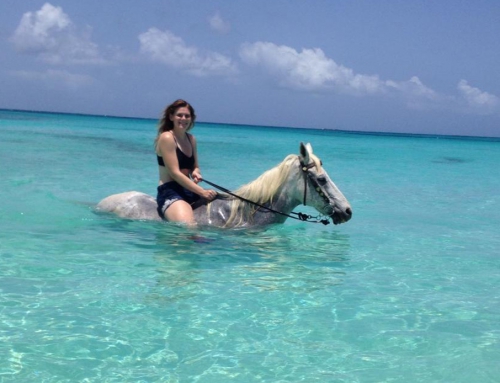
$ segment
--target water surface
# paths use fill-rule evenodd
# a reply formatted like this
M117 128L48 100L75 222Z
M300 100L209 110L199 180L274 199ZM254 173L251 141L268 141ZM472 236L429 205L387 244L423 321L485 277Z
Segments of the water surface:
M261 230L187 230L172 224L130 221L94 213L93 206L107 195L132 189L154 194L158 175L152 146L156 121L105 117L0 111L0 376L2 382L409 382L497 382L500 372L499 224L500 220L499 178L500 148L499 140L356 134L328 131L199 123L193 132L197 136L203 176L230 189L252 180L298 150L300 141L310 142L329 174L353 205L354 217L348 224L324 226L293 221ZM297 211L315 213L308 207L300 206Z

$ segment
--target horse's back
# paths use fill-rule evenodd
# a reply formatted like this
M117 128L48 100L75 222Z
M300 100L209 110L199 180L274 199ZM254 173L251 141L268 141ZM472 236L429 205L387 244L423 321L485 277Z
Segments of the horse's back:
M122 218L161 221L157 211L157 203L156 199L149 195L141 192L133 191L129 191L106 197L97 204L96 209L97 212L108 213L114 214ZM223 227L230 213L227 196L219 194L216 200L209 204L203 201L193 206L195 219L198 224L203 225Z
M161 219L158 214L156 200L151 196L142 192L132 191L116 194L107 197L100 201L96 207L97 211L102 212L113 213L123 218L160 221Z

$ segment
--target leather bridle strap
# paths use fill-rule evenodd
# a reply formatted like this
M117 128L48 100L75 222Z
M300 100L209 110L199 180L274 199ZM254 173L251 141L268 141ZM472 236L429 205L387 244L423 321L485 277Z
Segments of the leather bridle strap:
M306 206L307 206L306 202L307 196L307 179L309 176L309 169L310 169L315 166L314 162L309 163L311 164L306 165L301 161L300 160L300 165L302 170L304 174L304 186L303 205Z
M322 188L317 181L311 174L308 170L315 166L314 162L307 165L303 164L305 163L300 162L301 168L304 173L304 190L303 205L306 206L307 190L307 178L309 178L309 180L312 184L317 193L322 197L325 202L325 203L329 204L329 200Z

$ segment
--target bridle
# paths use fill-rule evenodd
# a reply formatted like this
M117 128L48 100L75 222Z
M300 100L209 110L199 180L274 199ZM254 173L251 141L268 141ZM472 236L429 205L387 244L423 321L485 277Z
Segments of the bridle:
M314 188L323 199L326 203L330 203L328 198L323 191L322 187L319 184L316 179L309 171L312 168L316 166L314 162L312 162L306 165L301 161L300 162L301 170L303 171L304 177L304 185L303 206L307 206L306 202L307 196L307 180L308 178Z
M225 188L211 182L205 179L201 180L215 188L243 201L252 204L268 211L294 219L306 222L315 223L321 223L327 225L331 222L320 215L315 217L304 213L296 212L292 212L288 214L275 210L271 208L237 195ZM307 179L311 182L314 188L327 204L329 200L314 176L308 171L315 166L314 161L306 165L299 159L299 165L304 175L304 188L303 203L306 207L307 191Z

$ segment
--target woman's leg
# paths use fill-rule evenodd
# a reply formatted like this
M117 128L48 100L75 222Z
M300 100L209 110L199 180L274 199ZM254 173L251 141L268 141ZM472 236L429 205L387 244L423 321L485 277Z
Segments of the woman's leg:
M192 208L190 204L183 200L179 200L172 203L166 210L164 214L167 220L173 222L180 222L185 223L189 225L195 225L194 216Z

